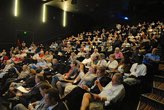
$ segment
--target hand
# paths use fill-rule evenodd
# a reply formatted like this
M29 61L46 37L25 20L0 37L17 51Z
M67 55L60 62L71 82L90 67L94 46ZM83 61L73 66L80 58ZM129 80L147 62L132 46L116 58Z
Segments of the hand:
M21 97L23 94L21 92L17 92L16 95L17 97Z
M95 85L99 85L100 84L99 80L96 80L95 83Z
M27 91L30 91L32 89L30 88L26 88Z
M88 90L88 86L84 85L82 85L82 89L87 90Z
M33 110L34 108L32 104L31 103L28 105L28 109L30 110Z
M31 103L33 107L35 107L37 103L38 102L35 102Z

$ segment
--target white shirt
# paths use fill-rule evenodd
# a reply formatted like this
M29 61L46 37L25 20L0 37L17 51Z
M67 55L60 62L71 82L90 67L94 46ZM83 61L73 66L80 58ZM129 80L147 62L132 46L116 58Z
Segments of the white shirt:
M146 68L145 64L142 64L134 63L131 68L130 71L131 72L130 75L133 75L137 77L141 76L145 76L147 72L147 68Z
M105 104L109 104L111 101L115 102L119 100L120 98L124 97L125 93L125 90L123 84L117 85L112 85L112 81L106 85L103 89L101 93L98 95L101 97L106 97L107 99L107 101L105 101Z
M110 69L114 69L118 66L118 62L115 60L111 62L110 61L107 63L107 67Z
M85 65L90 64L91 60L91 58L86 59L86 58L81 62Z
M102 66L106 67L107 63L108 62L104 59L100 60L99 60L97 64L98 66Z

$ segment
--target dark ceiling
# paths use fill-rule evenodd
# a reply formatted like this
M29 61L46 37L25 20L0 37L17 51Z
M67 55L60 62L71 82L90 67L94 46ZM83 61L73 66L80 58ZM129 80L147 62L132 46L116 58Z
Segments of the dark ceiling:
M70 12L83 13L87 14L98 13L96 14L100 13L99 14L105 13L109 13L114 11L127 10L128 8L129 0L52 0L48 2L47 5L53 6L59 8L63 10L67 10L65 11ZM71 3L74 1L75 1L75 3ZM63 8L67 7L66 8L66 9Z
M141 16L145 15L152 16L152 13L155 17L156 15L161 16L163 16L163 14L160 14L164 12L164 0L41 0L47 3L47 5L55 7L65 11L75 13L86 14L94 18L98 19L103 17L108 19L113 18L111 19L121 16ZM73 2L75 3L72 3Z

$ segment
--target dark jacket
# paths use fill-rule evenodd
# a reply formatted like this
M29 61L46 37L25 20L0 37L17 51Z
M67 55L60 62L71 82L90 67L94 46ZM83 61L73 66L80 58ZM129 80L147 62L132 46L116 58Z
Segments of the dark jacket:
M61 101L59 102L58 103L52 110L69 110L66 104L64 104L66 103Z

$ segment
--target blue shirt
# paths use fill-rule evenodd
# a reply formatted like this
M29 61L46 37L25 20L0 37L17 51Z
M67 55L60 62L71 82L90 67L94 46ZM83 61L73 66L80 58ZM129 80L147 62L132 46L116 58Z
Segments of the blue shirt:
M160 60L160 56L159 55L151 54L153 53L148 53L144 56L143 63L146 64L151 64L155 63L151 60L154 60L159 61Z

